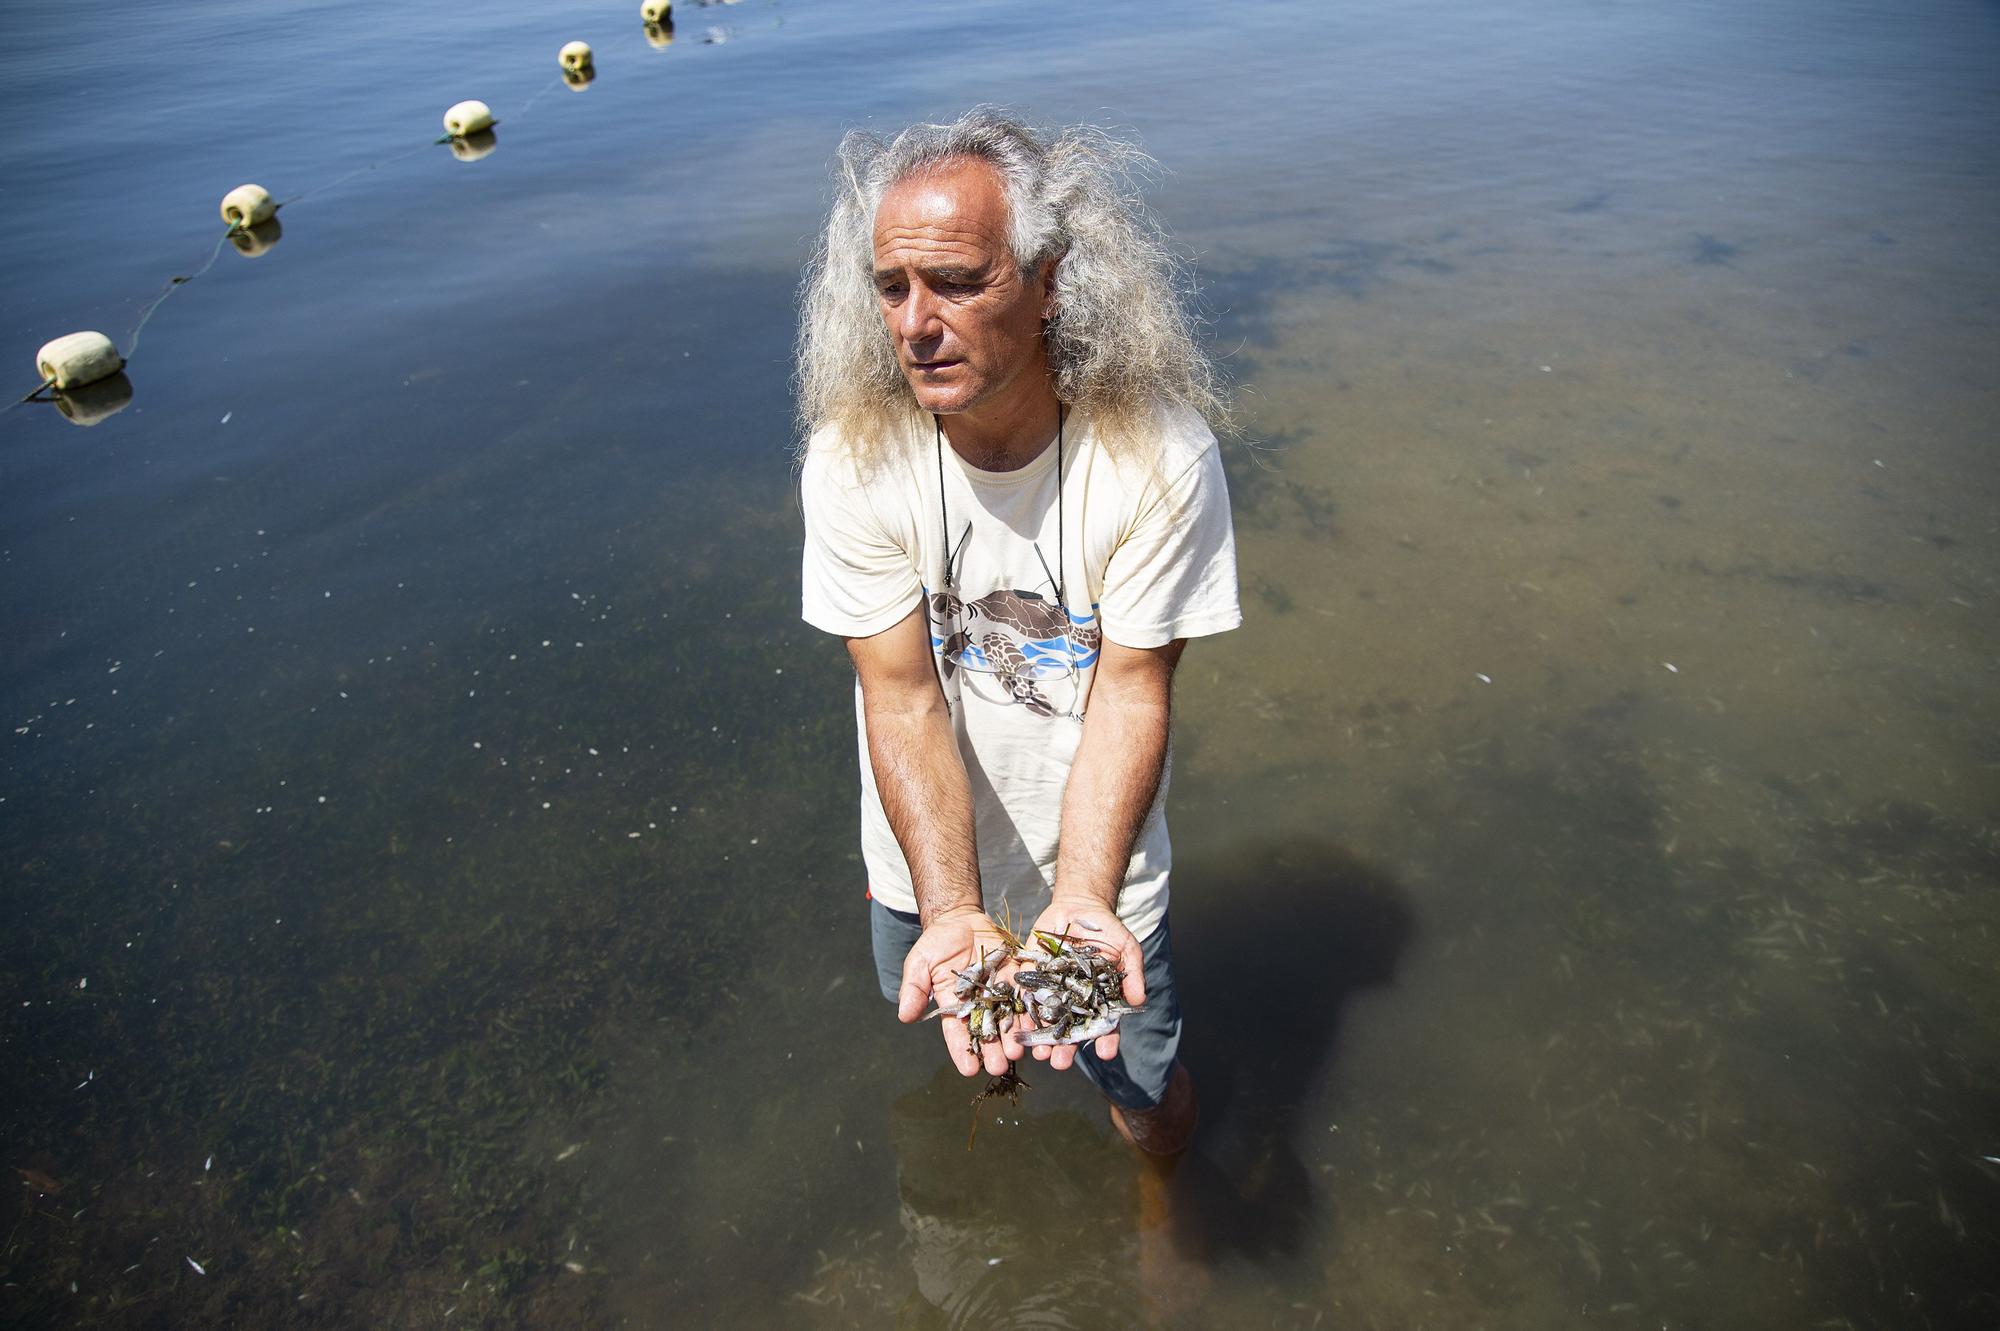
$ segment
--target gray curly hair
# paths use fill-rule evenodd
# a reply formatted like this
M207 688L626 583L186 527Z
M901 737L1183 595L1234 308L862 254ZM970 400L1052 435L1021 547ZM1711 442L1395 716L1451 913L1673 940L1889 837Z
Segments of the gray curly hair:
M1154 163L1140 149L1092 126L1041 135L995 108L981 106L948 124L915 124L888 141L864 131L850 131L840 142L833 176L834 196L824 232L803 278L796 376L802 440L824 427L834 427L862 461L879 455L923 416L898 364L879 306L873 278L873 228L877 208L888 189L911 176L961 158L988 162L1000 177L1009 206L1012 253L1024 276L1057 258L1054 311L1043 329L1058 398L1090 414L1100 441L1116 453L1139 448L1160 406L1180 405L1221 426L1229 415L1218 375L1194 340L1194 323L1184 305L1183 267L1138 196L1135 183Z

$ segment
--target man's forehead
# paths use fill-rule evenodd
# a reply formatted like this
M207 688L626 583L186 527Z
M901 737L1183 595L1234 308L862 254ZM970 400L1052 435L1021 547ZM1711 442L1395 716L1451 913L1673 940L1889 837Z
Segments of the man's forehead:
M912 245L985 253L1007 245L1008 219L1005 195L992 168L981 161L964 161L944 164L901 181L885 194L876 212L873 239L878 260L889 249Z
M895 229L877 234L874 247L874 267L878 274L888 274L907 269L947 276L955 274L973 275L989 271L1004 262L1008 254L1004 243L981 234L930 227Z

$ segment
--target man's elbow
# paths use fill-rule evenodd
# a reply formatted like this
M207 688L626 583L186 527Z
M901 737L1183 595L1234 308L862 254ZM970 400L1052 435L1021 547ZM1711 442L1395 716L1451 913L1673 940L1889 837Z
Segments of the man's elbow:
M861 679L863 712L869 727L931 724L949 714L934 676L916 679L872 678L864 673Z

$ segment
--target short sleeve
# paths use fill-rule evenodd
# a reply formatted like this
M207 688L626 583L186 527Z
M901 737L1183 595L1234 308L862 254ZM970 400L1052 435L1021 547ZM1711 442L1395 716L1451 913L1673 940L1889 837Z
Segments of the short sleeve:
M913 609L923 589L910 555L877 518L864 489L826 449L810 448L801 475L801 503L805 526L802 580L802 618L814 627L845 637L868 637L894 626Z
M1108 559L1100 607L1104 632L1114 641L1132 648L1154 648L1178 639L1224 632L1241 625L1233 533L1226 483L1218 448L1211 435L1198 457L1164 487L1148 490L1152 498Z

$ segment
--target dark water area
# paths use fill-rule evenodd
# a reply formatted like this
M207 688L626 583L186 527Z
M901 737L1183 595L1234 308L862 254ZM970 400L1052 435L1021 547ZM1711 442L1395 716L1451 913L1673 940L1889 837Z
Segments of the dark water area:
M1990 1327L2000 1315L2000 835L1995 428L1999 421L2000 11L1989 5L1509 3L1505 5L680 4L671 37L595 1L544 6L11 5L0 45L0 317L24 394L36 346L83 327L131 347L130 402L30 403L0 414L0 1168L0 1321L23 1326L500 1326ZM1086 1085L1042 1068L1021 1104L972 1107L928 1029L900 1029L873 991L861 894L849 672L841 647L799 623L789 364L794 294L839 132L952 114L977 100L1133 132L1166 168L1148 195L1186 249L1238 408L1228 456L1247 624L1185 657L1176 734L1174 928L1204 1129L1171 1179L1138 1169ZM248 180L288 201L262 253L219 250L218 198ZM489 100L498 142L475 161L434 143L446 105ZM595 83L563 87L554 52L579 36L597 48Z

